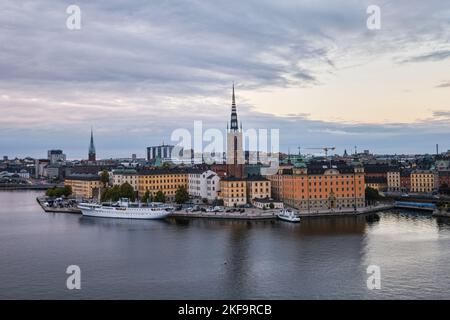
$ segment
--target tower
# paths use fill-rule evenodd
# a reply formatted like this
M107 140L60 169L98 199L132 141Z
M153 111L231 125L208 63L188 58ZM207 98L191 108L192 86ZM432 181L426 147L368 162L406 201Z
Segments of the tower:
M238 124L237 113L236 101L235 96L234 84L233 82L232 93L232 104L230 124L229 126L227 125L227 167L227 175L232 176L238 178L243 178L244 174L244 166L245 162L243 148L243 143L242 122L240 128Z
M96 162L96 153L95 149L93 135L93 131L91 127L91 133L89 149L88 156L88 161Z

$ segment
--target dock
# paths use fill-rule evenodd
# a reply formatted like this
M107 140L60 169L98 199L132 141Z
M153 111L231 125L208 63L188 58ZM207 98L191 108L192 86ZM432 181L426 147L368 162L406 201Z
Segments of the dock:
M64 213L77 214L81 214L81 210L76 207L71 207L67 208L63 207L49 207L45 205L46 199L45 197L37 197L36 199L38 203L45 212L52 213Z

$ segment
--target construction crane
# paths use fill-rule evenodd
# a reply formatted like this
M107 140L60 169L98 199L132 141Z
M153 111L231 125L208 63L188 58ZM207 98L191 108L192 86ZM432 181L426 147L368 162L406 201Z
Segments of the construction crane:
M306 148L304 149L317 150L321 150L325 152L325 157L328 158L328 151L332 151L336 149L335 147L319 147L315 148Z

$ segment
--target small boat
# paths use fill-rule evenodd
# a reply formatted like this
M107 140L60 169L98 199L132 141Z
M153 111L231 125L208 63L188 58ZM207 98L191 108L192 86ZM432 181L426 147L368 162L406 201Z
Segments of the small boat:
M290 222L300 222L300 218L299 214L295 211L287 209L283 209L282 211L281 209L277 216L279 219Z
M102 203L104 204L86 203L81 203L77 206L82 212L83 216L110 218L139 219L163 219L172 213L174 209L173 207L160 203L150 203L144 205L140 203L130 203L127 198L123 198L116 203L112 204Z

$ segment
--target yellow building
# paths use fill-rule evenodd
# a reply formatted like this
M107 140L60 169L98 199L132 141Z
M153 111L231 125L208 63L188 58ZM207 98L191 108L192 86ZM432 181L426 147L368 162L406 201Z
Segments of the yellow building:
M413 171L410 176L411 182L411 192L419 192L429 193L433 191L437 188L437 179L436 174L432 171L428 171L416 170L418 171Z
M241 179L232 177L227 178L220 179L220 196L223 200L225 207L231 207L243 205L247 203L247 185L246 180Z
M254 199L262 199L271 198L271 182L267 179L261 176L249 176L246 183L247 189L247 199L250 204Z
M175 199L175 195L178 188L182 186L188 189L188 176L187 172L183 171L175 170L156 169L140 172L138 175L138 189L139 197L142 197L147 190L154 197L158 191L162 191L165 195L167 201L172 201Z
M100 177L95 174L75 174L70 176L66 177L64 184L66 186L70 186L72 190L72 195L78 198L93 198L94 196L98 196L100 188L103 187L103 183L100 181Z

